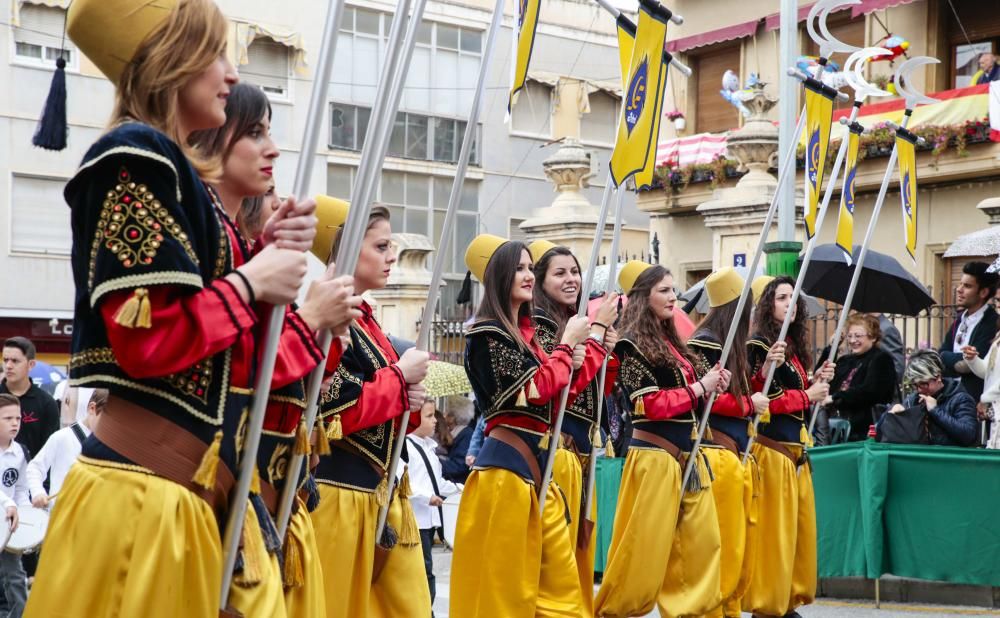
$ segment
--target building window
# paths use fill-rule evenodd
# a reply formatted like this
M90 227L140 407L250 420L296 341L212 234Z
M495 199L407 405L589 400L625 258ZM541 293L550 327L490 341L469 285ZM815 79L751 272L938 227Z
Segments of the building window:
M36 253L69 256L72 242L70 224L70 211L63 198L63 190L66 180L16 175L12 176L11 222L11 251L16 252Z
M461 142L464 137L466 122L451 118L435 117L398 111L387 153L391 156L403 158L450 163L456 163L460 154ZM330 147L361 151L370 117L370 108L347 104L331 103L331 128ZM477 133L470 156L470 164L478 164L478 143L482 132L477 128Z
M722 77L728 69L740 74L740 46L736 44L705 50L691 56L691 66L694 71L695 117L696 131L700 133L711 133L724 132L739 126L739 111L720 95Z
M952 0L951 7L946 3L939 13L945 23L944 30L945 43L941 48L950 50L951 66L948 72L950 87L958 88L972 85L971 77L979 71L979 56L983 53L996 53L1000 48L1000 15L997 11L996 3L986 2L979 0Z
M553 90L551 86L534 81L529 79L519 94L511 114L511 127L513 131L549 137L551 133L551 102Z
M590 112L582 115L581 120L581 141L605 144L613 144L616 140L617 121L620 113L620 98L604 91L598 90L589 95Z
M53 67L60 55L67 61L67 67L77 68L78 58L77 51L69 39L63 36L64 21L66 13L64 9L35 5L25 5L20 10L20 25L14 29L15 57L20 61L25 61Z
M289 81L291 60L289 48L266 37L255 39L247 49L248 63L239 69L240 77L247 82L261 87L268 95L279 98L287 98L289 93Z
M360 107L349 104L331 103L331 126L330 147L358 151L362 149L370 117L370 109L366 107Z

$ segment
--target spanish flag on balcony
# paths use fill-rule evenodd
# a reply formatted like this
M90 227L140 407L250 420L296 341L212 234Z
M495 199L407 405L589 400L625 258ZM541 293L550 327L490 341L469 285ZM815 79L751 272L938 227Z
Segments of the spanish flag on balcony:
M638 26L629 64L628 77L625 82L622 115L619 122L617 139L610 163L610 171L614 185L619 186L630 176L644 171L648 165L651 175L655 154L663 94L666 82L666 65L664 61L663 52L669 14L655 0L640 0Z
M517 26L513 30L513 51L512 56L515 60L511 65L511 84L507 110L507 119L509 120L517 93L524 88L528 73L529 64L533 48L540 9L541 0L519 0Z
M900 190L906 250L915 264L915 255L917 231L917 177L915 147L918 139L915 134L903 128L898 128L895 135L895 145L898 157L898 167L900 178Z
M842 189L836 238L836 245L843 250L848 264L852 264L853 233L855 202L855 180L857 169L860 138L864 128L856 122L849 127L849 135L848 148L846 156L846 172Z
M619 55L623 85L623 93L627 88L631 59L635 41L636 31L636 25L629 20L624 13L620 13L617 19L617 35L619 47ZM650 148L644 168L635 174L633 179L637 189L641 189L652 186L657 154L657 148ZM653 130L654 144L658 144L659 129L663 114L658 112L655 119L655 126ZM664 51L663 57L664 85L666 77L665 73L668 69L670 58L669 54ZM662 111L662 99L660 105Z
M806 110L806 175L805 179L806 189L806 206L804 218L808 239L814 235L819 203L822 189L832 122L834 92L818 83L811 80L804 82Z

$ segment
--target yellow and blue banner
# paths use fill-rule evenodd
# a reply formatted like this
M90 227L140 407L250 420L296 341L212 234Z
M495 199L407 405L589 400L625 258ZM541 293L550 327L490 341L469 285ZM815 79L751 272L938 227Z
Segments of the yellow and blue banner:
M616 21L623 92L627 89L631 58L635 42L636 32L636 25L621 12ZM641 189L652 186L656 161L659 131L663 113L657 113L653 133L653 146L649 150L645 164L642 170L635 173L633 179L637 189ZM670 55L664 51L663 67L664 75L664 89L666 82L666 73L670 60Z
M806 110L806 134L807 138L805 155L806 161L806 206L804 218L808 239L814 235L829 146L833 111L833 102L837 92L811 80L804 83Z
M509 120L517 93L524 88L528 73L528 69L534 45L540 10L541 0L519 0L517 24L513 31L513 51L512 56L514 60L511 64L511 84L507 109L507 119Z
M848 147L846 157L846 172L842 189L836 238L836 245L843 250L848 264L852 264L853 234L855 203L856 178L860 140L863 127L857 123L853 123L849 128L848 139Z
M911 132L901 128L896 131L895 144L898 157L898 167L900 178L900 190L904 231L905 247L907 252L915 264L915 256L917 233L917 184L916 155L915 148L918 137Z
M612 180L617 188L630 176L646 169L651 153L654 160L662 102L666 81L666 66L663 53L669 14L656 2L649 0L641 0L635 38L624 88L621 117L619 122L617 139L609 166Z

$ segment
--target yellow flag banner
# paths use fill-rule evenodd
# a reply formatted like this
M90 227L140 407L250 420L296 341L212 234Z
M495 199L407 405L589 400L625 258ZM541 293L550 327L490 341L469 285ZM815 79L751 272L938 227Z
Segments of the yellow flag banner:
M861 134L864 128L857 123L853 123L850 128L847 154L846 172L842 189L836 238L836 244L844 251L848 265L852 263L854 215L855 205L855 181L858 163L858 157Z
M640 0L639 14L635 40L629 64L628 77L624 85L624 97L616 142L609 166L613 182L618 187L631 175L644 171L650 159L651 149L654 160L663 93L666 80L666 70L663 51L669 14L656 2L649 0Z
M617 33L619 48L619 56L623 86L623 93L627 89L631 58L634 46L636 33L636 26L622 12L617 19ZM635 173L633 178L637 189L642 189L653 185L659 132L662 115L662 101L660 102L661 112L657 113L653 133L653 146L649 150L645 164L642 170ZM664 90L665 88L666 73L670 60L670 55L664 51L663 69L664 73Z
M808 136L805 155L806 161L806 207L804 219L808 238L812 238L815 232L815 226L824 176L831 130L834 92L818 83L814 85L808 80L804 85L806 108L806 135Z
M517 93L524 88L528 73L528 69L535 39L536 29L539 17L541 0L518 0L518 16L517 27L513 29L513 52L512 56L515 60L511 66L511 85L507 110L508 119L511 112Z
M916 155L915 151L917 136L905 129L900 128L896 130L895 146L897 150L900 181L900 190L905 242L906 250L915 264L915 256L917 232L917 192Z

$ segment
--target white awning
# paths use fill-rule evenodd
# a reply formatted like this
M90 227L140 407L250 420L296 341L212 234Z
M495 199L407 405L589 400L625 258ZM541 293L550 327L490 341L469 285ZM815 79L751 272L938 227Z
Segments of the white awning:
M289 28L265 24L234 21L234 37L233 44L234 56L237 66L245 65L249 62L248 49L251 43L258 37L265 37L294 50L293 67L297 73L304 73L306 66L306 50L304 44L304 39L300 33Z
M11 0L11 25L16 27L20 25L20 15L21 7L25 4L41 5L56 8L67 9L71 0Z

